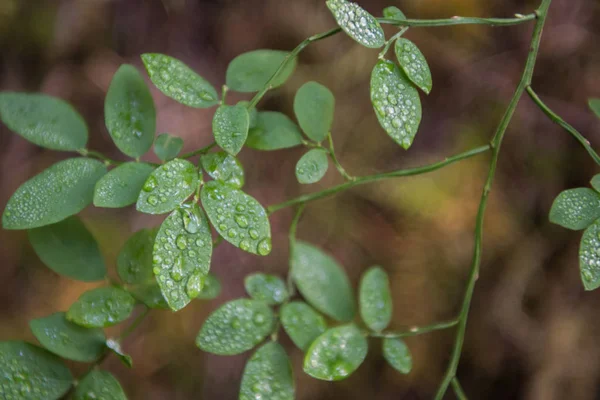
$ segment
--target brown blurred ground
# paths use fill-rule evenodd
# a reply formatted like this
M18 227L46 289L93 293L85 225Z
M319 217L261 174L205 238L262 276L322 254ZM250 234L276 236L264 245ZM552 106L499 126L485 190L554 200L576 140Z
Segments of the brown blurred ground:
M549 224L546 217L553 198L563 189L586 184L597 169L572 138L545 119L528 98L523 98L506 138L486 220L482 271L476 291L459 376L470 399L590 400L599 398L600 354L599 292L585 293L579 280L577 258L579 234ZM144 52L163 52L182 59L217 86L223 84L226 65L236 54L258 48L290 49L307 36L329 29L334 23L321 0L232 0L228 1L156 0L0 0L0 90L42 91L69 100L87 118L91 134L90 147L121 159L103 126L103 99L112 75L121 63L140 65L139 55ZM408 153L398 148L380 129L369 103L368 80L378 51L363 49L342 34L310 47L301 55L299 67L289 83L263 100L260 108L290 112L294 91L306 80L316 80L330 87L337 97L334 138L343 163L351 174L359 175L424 164L488 141L522 71L532 25L528 26L496 28L474 26L411 29L407 35L419 45L429 61L434 76L434 91L423 99L424 117L416 142ZM455 316L471 258L474 215L487 167L488 154L428 175L378 183L309 206L299 228L299 237L321 246L342 262L355 284L367 266L381 264L392 275L395 326L426 324ZM243 275L257 270L284 274L288 265L286 235L291 216L289 209L273 215L274 250L271 256L257 259L223 243L216 251L212 268L225 285L221 297L209 303L196 302L181 313L155 312L123 346L135 359L131 371L112 358L103 365L117 375L131 399L235 399L246 355L222 358L203 353L194 346L194 337L209 312L225 301L243 295ZM533 85L546 102L590 139L593 145L600 146L600 122L585 108L588 96L600 97L600 3L595 0L553 0ZM408 340L416 366L409 376L401 376L386 365L374 340L366 363L349 380L334 384L312 380L301 371L301 353L285 338L296 372L298 399L429 399L442 375L453 336L451 331ZM24 232L0 231L0 339L32 339L27 320L65 309L89 286L60 278L42 265L32 251ZM244 150L240 156L247 169L247 190L266 205L340 182L333 169L321 183L301 189L292 176L301 148L271 153ZM66 155L36 148L0 126L0 206L4 207L10 195L26 179ZM532 12L538 1L407 0L395 3L411 18L437 18L455 15L500 16ZM111 271L120 245L133 230L158 224L160 219L134 213L132 209L113 211L89 208L82 215L99 240ZM211 142L211 110L193 110L180 105L153 90L159 113L159 130L184 137L188 151ZM360 3L377 15L390 2L365 0ZM73 363L74 372L81 373L86 367Z

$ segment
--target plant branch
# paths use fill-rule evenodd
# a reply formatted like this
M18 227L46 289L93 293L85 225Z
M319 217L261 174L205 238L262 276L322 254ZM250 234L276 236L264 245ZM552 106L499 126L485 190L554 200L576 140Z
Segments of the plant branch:
M328 153L334 164L339 173L343 176L342 177L348 181L354 181L356 178L348 174L339 161L335 153L334 145L331 133L329 132L327 136L328 141L329 145Z
M383 50L379 53L378 58L383 60L385 56L391 46L395 40L396 40L404 34L409 28L410 27L403 27L402 29L385 42L385 44Z
M443 19L413 19L399 20L382 18L378 18L379 23L401 26L414 27L434 27L471 24L495 26L505 26L516 25L537 19L535 13L525 15L517 14L516 13L514 18L489 18L467 17L454 16L454 17Z
M83 148L85 149L78 150L77 152L83 156L86 157L92 157L104 162L104 164L108 166L112 165L117 166L123 164L123 162L114 160L107 157L102 154L103 153Z
M290 256L293 254L294 248L296 242L296 238L297 226L304 210L305 206L303 203L297 209L291 224L289 232L289 252ZM290 298L294 295L295 290L294 289L293 279L291 271L288 271L287 278L287 284ZM290 264L291 266L291 259Z
M451 384L455 394L459 400L468 400L468 399L463 389L460 384L460 383L456 377L454 377L451 382Z
M415 326L411 327L404 331L394 332L382 332L378 333L374 332L370 332L369 336L373 337L390 338L395 338L415 336L439 330L444 330L455 326L459 323L458 319L442 322L420 327Z

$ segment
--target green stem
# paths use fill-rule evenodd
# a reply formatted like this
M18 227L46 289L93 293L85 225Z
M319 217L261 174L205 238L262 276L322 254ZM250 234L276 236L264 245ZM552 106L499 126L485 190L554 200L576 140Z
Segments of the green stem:
M268 214L270 214L287 207L310 202L337 194L343 191L356 186L392 178L417 175L435 171L448 165L474 156L485 152L491 149L491 145L484 145L447 158L444 160L431 164L419 167L399 170L383 173L355 178L354 180L313 193L299 196L295 198L267 207Z
M229 89L227 85L223 85L222 88L222 90L221 105L226 105L226 97Z
M589 141L579 132L555 113L540 99L531 86L528 86L526 89L529 96L542 111L555 123L560 126L572 135L585 149L596 163L600 166L600 157L591 146Z
M336 168L342 176L342 177L348 181L352 181L356 180L356 178L348 174L339 161L335 153L334 144L331 133L329 132L327 136L329 147L328 153L333 162L336 167Z
M454 320L442 322L420 327L414 326L402 331L396 332L382 332L378 333L372 332L368 335L372 337L389 338L395 338L415 336L439 330L444 330L455 326L459 323L458 319L454 319Z
M531 43L524 71L519 83L491 141L492 151L492 157L488 174L481 198L476 219L474 251L465 293L459 316L459 322L450 361L434 400L441 400L446 392L448 387L456 375L464 341L469 311L477 278L478 278L481 261L483 228L485 212L489 195L495 175L501 145L508 126L513 116L519 101L526 89L530 85L538 53L542 32L551 0L543 0L540 6L536 11L537 19L532 36Z
M112 165L117 166L123 164L123 162L114 160L107 157L102 154L102 153L84 148L77 151L80 154L85 157L92 157L104 162L104 164L108 166Z
M466 17L455 16L450 18L442 19L414 19L400 20L380 18L376 19L382 24L388 24L400 26L417 27L434 27L471 24L495 26L505 26L516 25L537 19L535 13L530 14L524 15L516 14L515 18L488 18Z
M452 387L456 396L459 400L468 400L468 399L460 383L456 377L454 377L451 382Z
M385 56L391 46L395 40L402 36L409 28L407 27L403 27L399 32L394 35L388 40L385 43L383 50L379 53L378 58L383 60Z
M216 142L212 142L212 143L206 146L201 148L177 157L183 159L187 159L195 156L205 154L211 150L212 148L216 146Z
M296 238L297 226L304 210L306 204L301 204L297 209L291 224L289 232L289 252L290 256L293 254L294 248L296 242ZM287 278L287 285L290 297L294 295L295 290L294 289L293 279L291 271L288 271ZM291 265L291 259L289 264Z

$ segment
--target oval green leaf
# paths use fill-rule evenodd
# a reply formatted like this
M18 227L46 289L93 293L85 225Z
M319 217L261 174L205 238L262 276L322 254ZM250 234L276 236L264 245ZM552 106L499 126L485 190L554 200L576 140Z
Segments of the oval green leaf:
M383 10L383 14L384 18L389 19L400 21L404 21L407 19L404 13L398 8L394 6L389 6L391 7L387 7Z
M157 168L152 172L143 185L137 201L136 207L138 211L150 214L164 214L172 211L185 201L189 196L193 194L198 185L198 173L196 167L188 161L179 159L175 159Z
M62 220L81 211L92 202L95 184L106 172L106 168L101 162L88 158L71 158L55 164L21 185L9 200L3 213L2 222L4 229L29 229L52 224Z
M590 182L594 190L595 190L598 192L600 192L600 174L596 174L591 180L591 182Z
M281 304L289 298L289 294L285 282L279 277L272 275L260 273L256 273L245 276L244 283L246 291L252 299L263 301L270 305Z
M0 363L2 372L0 376L0 397L9 400L25 399L30 400L55 400L63 397L71 387L73 382L73 376L61 359L43 349L28 343L17 341L0 342Z
M345 379L359 367L366 357L368 350L368 344L366 339L355 325L350 324L329 329L321 335L312 343L307 352L304 359L304 371L311 376L318 379L329 381L335 381Z
M212 224L222 237L235 246L245 251L255 254L265 256L271 252L271 234L269 221L266 211L258 201L240 190L235 189L219 181L206 182L202 189L201 196L202 204Z
M138 284L145 283L153 279L152 266L152 254L156 234L156 230L152 229L143 229L134 233L126 242L119 253L117 260L117 271L122 281L128 284Z
M204 169L212 178L227 184L239 190L244 184L245 180L243 167L237 158L225 152L218 152L216 153L210 153L201 157L201 162Z
M184 142L182 138L168 134L169 133L163 133L158 136L155 140L154 145L154 152L160 160L164 161L168 161L173 159L179 154L183 147Z
M216 110L212 123L213 133L217 144L224 150L232 155L236 155L242 148L247 139L249 127L249 115L246 107L239 105L232 106L222 105Z
M172 310L176 311L186 306L189 302L200 294L210 267L210 263L212 252L212 238L207 219L198 205L194 203L174 211L165 219L159 230L154 243L153 256L153 270L164 297Z
M141 75L136 68L130 65L122 65L115 74L110 85L105 101L105 124L115 144L121 152L131 157L137 158L146 153L152 145L156 128L156 112L152 96Z
M388 276L386 272L380 267L372 267L366 271L361 280L359 294L360 311L361 317L367 326L372 330L377 332L383 330L389 325L392 315L392 300Z
M323 141L331 130L334 115L335 101L333 93L326 87L316 82L307 82L297 91L294 101L294 112L301 128L306 135L311 139L317 142Z
M580 244L579 257L580 272L582 281L586 290L593 290L600 287L600 220L597 220L584 231Z
M422 115L420 99L417 91L412 84L393 62L386 60L382 60L377 63L372 72L371 79L371 101L380 124L391 138L405 149L410 147L418 130Z
M65 313L59 312L43 318L30 320L29 325L34 335L43 346L54 354L67 359L83 362L92 362L98 359L102 354L105 348L105 335L101 329L92 329L84 328L69 321L65 317Z
M349 279L340 265L332 258L317 248L305 242L297 241L292 253L291 262L292 275L300 292L307 302L320 311L338 321L351 321L355 314L355 302Z
M254 128L250 129L246 143L247 147L258 150L264 150L268 151L294 147L302 144L302 135L297 125L283 113L267 111L258 113L256 125Z
M196 298L202 300L211 300L219 296L221 292L221 284L217 277L210 272L206 277L203 288L202 289Z
M185 105L196 108L207 108L218 104L219 99L215 88L207 81L181 61L163 54L149 53L142 54L141 58L152 81L157 88L166 95Z
M549 216L550 223L551 222L572 230L581 230L591 225L591 223L600 217L600 194L592 189L586 188L578 188L563 191L557 196L552 205Z
M599 119L600 117L600 98L591 98L588 100L588 104L590 108Z
M285 331L297 347L305 352L316 338L326 331L327 327L325 318L304 302L297 301L288 303L283 305L280 312L281 322Z
M302 156L296 165L295 170L296 177L299 183L304 184L311 184L320 181L325 175L329 166L327 150L322 149L312 149Z
M96 184L94 194L93 202L96 207L116 208L125 207L135 203L137 199L145 181L155 168L150 164L135 162L127 162L112 170L101 178Z
M326 4L340 27L353 39L363 46L370 48L381 48L385 43L385 37L384 32L377 19L355 3L343 0L327 0Z
M210 353L221 355L235 355L246 351L254 347L271 333L275 326L275 316L266 303L260 301L245 299L238 299L224 304L210 315L203 325L196 339L196 343L199 348Z
M93 369L80 381L75 390L74 396L74 400L106 399L107 400L128 400L121 386L116 378L111 374L109 372L96 369Z
M248 361L244 369L241 385L239 399L242 400L294 400L295 396L294 380L291 365L288 357L285 351L281 345L275 342L269 342L258 349Z
M411 41L405 38L399 37L395 43L395 51L398 62L408 78L418 87L426 93L429 94L432 88L432 79L430 70L427 62L424 56L417 46Z
M135 303L135 299L125 290L110 286L89 290L81 295L76 302L71 305L66 315L67 319L81 326L89 328L98 328L112 326L117 324L127 319L133 310Z
M106 268L96 240L77 216L73 216L54 224L29 230L29 240L34 250L43 263L58 274L81 281L89 282L103 280L106 274Z
M81 116L72 106L60 99L40 94L34 94L5 92L0 94L0 119L7 127L27 140L39 146L54 150L73 151L85 148L88 138L88 129L84 120Z
M296 66L296 58L288 59L290 53L282 51L264 49L260 49L241 54L232 60L227 69L226 76L226 84L231 89L240 92L256 92L262 90L269 80L278 70L282 63L286 62L286 64L269 86L275 88L284 84L294 71Z
M248 109L249 117L249 126L251 130L253 128L257 126L258 111L256 107L248 108L251 102L247 101L241 101L236 104L246 107Z
M390 365L403 374L409 374L412 368L412 357L409 349L403 340L399 338L384 338L383 343L383 355Z

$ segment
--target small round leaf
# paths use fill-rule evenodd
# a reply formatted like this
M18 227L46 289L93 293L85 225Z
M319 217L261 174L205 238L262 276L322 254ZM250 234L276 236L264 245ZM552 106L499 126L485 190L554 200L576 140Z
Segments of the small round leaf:
M424 56L417 46L411 41L405 38L399 37L395 43L395 51L397 59L400 65L408 78L417 86L426 93L429 94L432 88L432 79L430 70L427 62Z
M239 190L244 184L245 180L243 167L237 158L225 152L218 152L216 153L210 153L201 157L201 162L204 169L212 178L227 184Z
M258 349L248 361L244 369L241 385L239 399L242 400L294 400L294 380L291 365L288 357L285 351L281 345L275 342L269 342Z
M77 301L70 307L66 315L67 319L81 326L89 328L113 326L127 319L133 310L135 303L135 299L125 290L114 287L103 287L90 290L81 295Z
M584 286L586 290L593 290L600 287L600 220L597 220L584 231L580 244L579 255L579 261L581 277Z
M126 242L119 253L117 260L117 271L122 281L128 284L138 284L145 283L153 279L152 266L152 256L153 248L156 232L154 229L143 229L134 233Z
M155 168L150 164L135 162L127 162L112 170L101 178L96 184L94 194L93 202L96 207L116 208L125 207L135 203L137 199L145 181Z
M590 108L599 119L600 117L600 98L591 98L588 100L588 104Z
M128 400L121 386L116 378L109 372L96 369L92 369L79 383L76 388L74 395L74 400L104 399L109 400Z
M263 301L271 305L280 304L289 298L289 294L285 282L279 277L272 275L260 273L257 273L246 276L244 283L246 291L252 299Z
M184 142L182 138L168 134L169 133L164 133L159 135L156 139L154 143L154 152L160 160L165 161L169 161L175 158L179 154L183 147Z
M377 19L362 8L358 4L344 0L327 0L326 4L340 27L353 39L363 46L370 48L381 48L385 43L385 37L384 32Z
M294 301L283 305L281 309L281 322L285 331L291 339L301 350L306 351L307 349L316 338L326 331L327 327L325 318L304 302Z
M266 150L266 151L283 149L297 146L302 144L302 135L297 125L283 113L266 111L268 112L259 112L257 118L256 126L250 129L246 143L247 147L258 150Z
M285 66L278 74L271 84L271 88L275 88L284 84L294 71L296 64L296 57L288 61L289 52L263 49L241 54L232 60L227 69L226 76L226 84L231 89L240 92L256 92L262 89L277 71L282 63L288 60Z
M389 6L391 7L387 7L383 10L383 14L384 18L389 19L400 21L404 21L407 19L404 13L398 8L394 6Z
M591 225L591 223L600 217L600 194L592 189L586 188L577 188L563 191L557 196L552 205L549 216L550 223L551 222L572 230L581 230Z
M388 326L392 316L392 301L387 273L380 267L371 267L363 276L361 280L359 293L360 311L361 316L366 325L373 331L380 331L384 329Z
M249 115L246 107L239 105L231 106L223 105L218 108L213 117L212 126L216 143L224 150L232 155L236 155L242 148L247 139L249 127Z
M335 103L335 99L333 93L326 87L316 82L306 82L297 92L294 101L294 111L300 126L306 135L311 139L317 142L320 142L325 139L330 131L333 122Z
M409 349L403 340L399 338L384 338L383 343L383 355L390 365L403 374L408 374L412 368L412 357Z
M308 184L315 183L321 180L327 172L329 165L327 152L323 149L312 149L302 156L296 165L295 171L298 182L302 184Z

